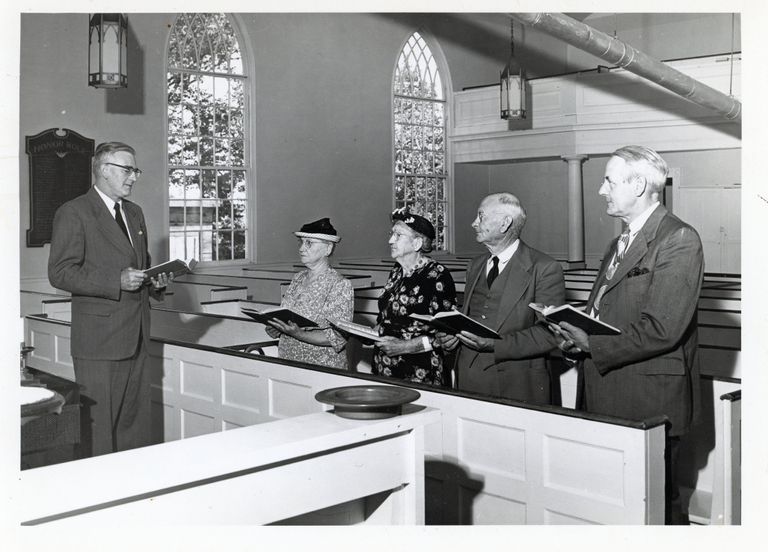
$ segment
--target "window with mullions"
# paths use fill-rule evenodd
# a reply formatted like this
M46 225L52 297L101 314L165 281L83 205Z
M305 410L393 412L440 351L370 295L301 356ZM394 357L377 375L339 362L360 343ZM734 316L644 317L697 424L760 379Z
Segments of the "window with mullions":
M423 215L432 222L436 230L435 249L445 249L447 236L447 170L445 133L446 129L445 96L442 80L434 57L423 37L416 31L408 40L400 53L395 71L393 87L394 153L394 204L396 208L408 206L412 212Z
M248 247L246 140L245 124L247 120L245 82L241 52L235 32L226 15L218 13L179 14L170 34L168 54L167 88L168 140L168 167L170 258L196 258L202 261L226 261L246 258Z

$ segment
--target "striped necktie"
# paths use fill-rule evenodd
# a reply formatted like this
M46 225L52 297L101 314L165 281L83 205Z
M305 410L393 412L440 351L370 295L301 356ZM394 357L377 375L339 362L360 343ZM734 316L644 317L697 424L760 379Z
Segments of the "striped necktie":
M617 248L613 259L606 272L606 279L611 280L614 275L619 264L622 261L627 249L630 236L628 229L621 234L617 243Z
M627 228L620 236L617 242L616 252L605 274L605 279L609 281L613 278L619 264L623 259L628 248L630 235ZM603 283L600 287L594 302L591 315L597 318L599 315L600 303L607 287L607 283Z

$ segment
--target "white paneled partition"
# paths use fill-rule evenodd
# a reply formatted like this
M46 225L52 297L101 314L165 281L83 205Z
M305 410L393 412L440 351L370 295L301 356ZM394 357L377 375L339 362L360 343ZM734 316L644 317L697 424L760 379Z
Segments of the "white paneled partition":
M356 518L347 521L376 524L424 524L423 425L436 423L440 417L435 410L413 408L407 415L385 420L350 420L320 413L158 445L23 471L19 481L18 520L24 525L60 525L84 528L98 526L233 524L263 524L291 520L307 523L322 521L323 509L342 507Z
M565 408L529 408L482 400L418 387L422 397L416 403L441 410L441 424L426 428L425 444L426 458L427 522L443 524L557 524L561 523L612 524L662 523L663 517L663 426L641 427L601 420L597 417L577 417ZM335 371L300 367L262 357L252 357L205 347L194 347L154 341L152 354L163 367L154 384L153 397L168 440L308 414L327 408L314 400L314 393L327 388L365 383L367 377Z

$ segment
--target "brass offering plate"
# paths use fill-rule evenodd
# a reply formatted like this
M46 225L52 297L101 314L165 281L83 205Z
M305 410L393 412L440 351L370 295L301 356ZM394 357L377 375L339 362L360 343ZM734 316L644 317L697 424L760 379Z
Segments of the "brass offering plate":
M318 392L314 398L319 402L334 406L334 413L341 417L355 419L374 419L394 417L401 414L403 405L415 401L420 397L420 393L414 390L395 386L373 385L363 385L332 388Z

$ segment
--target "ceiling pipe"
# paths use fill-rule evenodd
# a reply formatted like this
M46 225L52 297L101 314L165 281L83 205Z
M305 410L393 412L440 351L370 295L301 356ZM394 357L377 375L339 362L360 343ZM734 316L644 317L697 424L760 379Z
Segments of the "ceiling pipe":
M638 50L627 43L567 16L560 13L511 13L511 17L520 22L564 41L571 45L590 53L608 62L645 78L693 102L722 114L726 119L741 122L741 103L736 99L694 79Z

